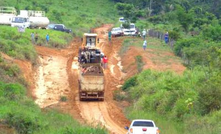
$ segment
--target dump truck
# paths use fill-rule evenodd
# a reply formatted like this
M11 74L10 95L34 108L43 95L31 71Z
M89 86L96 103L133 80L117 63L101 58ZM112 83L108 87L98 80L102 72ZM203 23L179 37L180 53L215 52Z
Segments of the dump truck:
M104 75L103 70L99 64L95 64L91 63L93 64L85 64L81 65L79 73L79 96L81 101L83 100L96 99L100 100L104 100Z
M103 69L101 65L101 59L103 56L103 54L98 47L99 41L97 34L93 33L85 33L83 36L83 42L81 48L79 48L78 63L79 61L79 81L78 79L79 85L79 96L80 100L86 100L93 99L104 100L104 76Z

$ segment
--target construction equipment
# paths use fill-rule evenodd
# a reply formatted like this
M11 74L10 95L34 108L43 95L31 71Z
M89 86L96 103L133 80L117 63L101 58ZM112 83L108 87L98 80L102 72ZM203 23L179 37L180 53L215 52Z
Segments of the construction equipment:
M98 47L99 41L97 34L91 33L85 33L83 36L83 42L81 47L79 50L78 60L79 64L79 96L80 100L96 99L103 100L104 100L104 75L103 70L101 64L101 58L104 56Z

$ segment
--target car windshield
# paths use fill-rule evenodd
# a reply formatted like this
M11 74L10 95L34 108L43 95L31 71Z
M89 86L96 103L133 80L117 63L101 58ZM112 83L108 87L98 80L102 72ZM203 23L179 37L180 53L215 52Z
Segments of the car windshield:
M154 126L153 122L147 121L135 121L133 124L133 126L137 126L148 127L153 127Z
M135 25L130 25L130 28L135 28Z
M121 29L119 28L113 28L112 31L119 31Z
M49 24L48 27L49 28L53 29L55 25L56 24Z
M12 19L12 22L17 23L22 23L26 22L26 18L18 17L16 17Z

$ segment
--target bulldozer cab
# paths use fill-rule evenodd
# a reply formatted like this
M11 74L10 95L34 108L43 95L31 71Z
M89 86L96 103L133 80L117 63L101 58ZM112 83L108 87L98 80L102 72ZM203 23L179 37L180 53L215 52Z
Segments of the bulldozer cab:
M88 49L93 48L91 49L96 48L96 46L97 46L99 42L99 37L98 39L97 34L93 33L85 33L83 36L83 40L82 47L88 48L90 48Z
M80 64L96 63L100 64L101 62L101 58L103 58L103 54L99 48L98 47L99 39L97 35L98 34L92 33L84 33L83 37L83 41L82 46L83 47L79 48L78 60Z

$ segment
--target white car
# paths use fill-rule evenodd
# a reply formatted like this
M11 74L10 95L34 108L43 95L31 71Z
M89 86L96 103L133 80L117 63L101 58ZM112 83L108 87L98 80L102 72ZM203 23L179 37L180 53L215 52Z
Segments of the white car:
M119 27L115 27L117 28L113 28L111 31L112 36L116 37L117 36L122 36L123 34L123 32L121 28Z
M123 29L123 34L127 36L128 35L132 36L136 36L138 34L137 31L136 27L134 23L130 23L129 28L123 28L123 24L121 24L121 26Z
M135 31L131 29L123 29L123 35L130 36L135 36L136 35L136 31Z
M126 127L124 128L128 130L127 134L159 134L160 132L158 128L155 124L154 121L150 120L139 119L133 120L130 126L131 127Z

